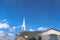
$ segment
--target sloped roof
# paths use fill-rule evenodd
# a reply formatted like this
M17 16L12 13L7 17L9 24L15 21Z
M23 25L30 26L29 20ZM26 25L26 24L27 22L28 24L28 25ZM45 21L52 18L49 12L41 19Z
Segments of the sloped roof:
M46 32L53 29L54 30L60 32L60 30L58 30L54 28L50 28L45 31L43 32Z

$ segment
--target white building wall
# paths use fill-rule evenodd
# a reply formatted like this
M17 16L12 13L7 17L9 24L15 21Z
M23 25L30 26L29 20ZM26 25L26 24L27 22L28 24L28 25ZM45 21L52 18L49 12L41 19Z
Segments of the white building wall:
M49 30L41 34L42 36L42 40L49 40L50 38L50 34L54 34L57 35L58 40L60 40L60 32L52 29L50 30Z
M46 35L42 35L42 40L49 40L50 37L47 33Z

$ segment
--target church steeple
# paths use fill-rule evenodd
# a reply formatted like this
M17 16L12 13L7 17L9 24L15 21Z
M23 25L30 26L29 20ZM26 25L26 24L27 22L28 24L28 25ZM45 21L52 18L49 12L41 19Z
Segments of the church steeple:
M24 17L23 19L22 30L23 32L26 31L25 19Z

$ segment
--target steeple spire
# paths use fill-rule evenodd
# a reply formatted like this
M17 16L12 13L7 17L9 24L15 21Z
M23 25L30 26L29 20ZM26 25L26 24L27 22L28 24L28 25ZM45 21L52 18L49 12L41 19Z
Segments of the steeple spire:
M22 30L22 31L26 31L25 19L24 17L23 19Z

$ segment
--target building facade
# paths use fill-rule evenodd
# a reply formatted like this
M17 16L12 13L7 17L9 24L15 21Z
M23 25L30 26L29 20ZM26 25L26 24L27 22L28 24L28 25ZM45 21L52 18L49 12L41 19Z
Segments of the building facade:
M22 27L22 32L21 32L16 35L16 40L60 40L60 31L53 28L51 28L45 31L26 31L25 28L26 30L25 19L24 17Z
M52 28L50 29L49 29L45 31L34 31L22 32L18 34L17 33L16 40L60 40L60 31Z

